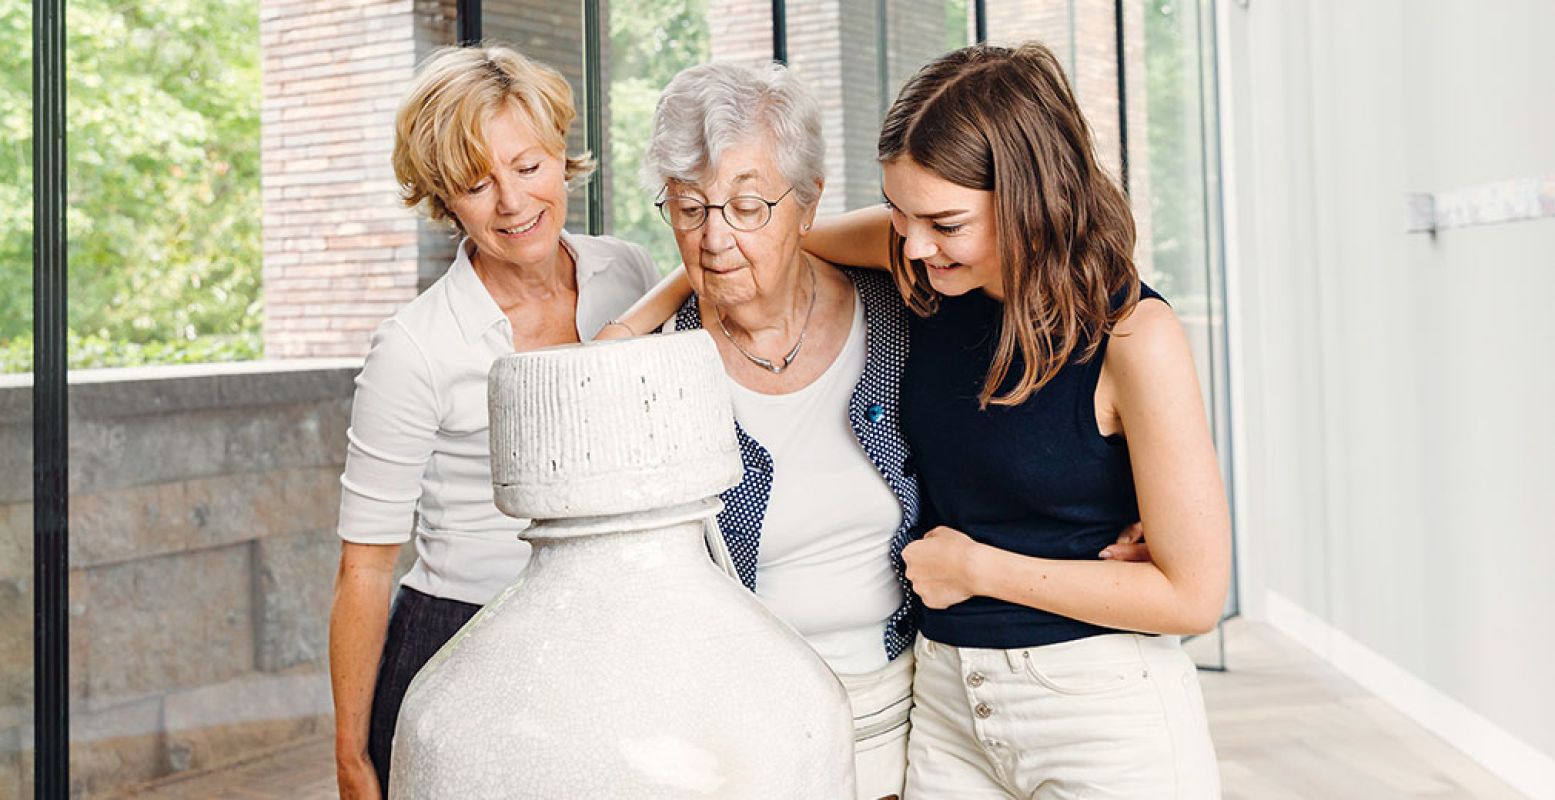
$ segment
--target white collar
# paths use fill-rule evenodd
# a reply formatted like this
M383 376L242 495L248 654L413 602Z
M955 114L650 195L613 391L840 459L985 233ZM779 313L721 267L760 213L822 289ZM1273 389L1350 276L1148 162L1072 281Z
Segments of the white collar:
M449 301L454 318L467 342L473 343L482 338L491 327L506 322L506 316L475 272L469 255L475 246L468 237L462 237L458 245L455 258L447 272ZM582 258L572 236L564 230L561 234L560 242L571 256L575 269L575 278L580 294L584 284L606 266L601 258Z

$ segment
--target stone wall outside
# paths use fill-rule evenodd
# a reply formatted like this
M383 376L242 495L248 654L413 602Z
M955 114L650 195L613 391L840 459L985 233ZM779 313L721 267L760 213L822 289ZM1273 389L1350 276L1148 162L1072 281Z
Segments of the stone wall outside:
M71 375L70 619L72 795L100 794L162 776L231 762L332 728L326 657L328 613L339 546L334 530L356 360L102 370ZM0 618L0 798L31 797L31 755L17 745L32 738L31 390L24 375L0 378Z

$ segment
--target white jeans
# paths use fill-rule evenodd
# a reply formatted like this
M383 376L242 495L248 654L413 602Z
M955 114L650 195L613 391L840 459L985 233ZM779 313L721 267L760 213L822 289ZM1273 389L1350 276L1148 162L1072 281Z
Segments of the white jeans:
M915 656L908 651L884 668L868 674L838 676L848 694L854 715L855 735L855 765L858 800L873 800L902 794L906 767Z
M1006 650L952 647L919 636L905 800L1124 798L1197 800L1220 797L1218 768L1207 725L1196 670L1175 637L1111 634L1034 648Z

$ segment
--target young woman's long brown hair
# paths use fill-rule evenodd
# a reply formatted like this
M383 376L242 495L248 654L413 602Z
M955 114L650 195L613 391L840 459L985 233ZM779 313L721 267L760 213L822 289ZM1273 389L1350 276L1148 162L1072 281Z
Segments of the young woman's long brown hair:
M1132 258L1136 230L1125 194L1096 162L1090 131L1055 55L1043 45L1028 43L1017 48L977 45L954 51L925 66L905 86L884 119L877 154L882 164L906 158L941 178L962 187L993 192L1004 297L1003 329L980 399L981 405L1019 405L1044 385L1078 352L1080 362L1093 358L1103 338L1138 302L1139 280ZM940 297L930 286L924 263L904 259L901 238L892 232L892 271L910 307L920 315L934 314ZM1019 352L1022 370L1018 383L997 397Z

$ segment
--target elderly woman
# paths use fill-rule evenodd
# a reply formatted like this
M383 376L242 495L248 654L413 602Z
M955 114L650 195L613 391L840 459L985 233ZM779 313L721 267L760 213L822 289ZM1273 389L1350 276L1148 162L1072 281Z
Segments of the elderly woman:
M859 797L872 800L902 792L912 671L911 643L914 629L899 556L918 513L917 484L904 449L897 411L898 388L905 357L906 313L889 278L880 272L844 270L801 252L823 187L824 157L819 107L804 86L786 69L713 64L682 71L661 94L645 159L645 175L662 190L661 215L672 228L694 293L669 323L676 329L706 328L713 332L731 385L746 477L723 495L725 508L718 518L737 575L769 608L795 628L838 674L854 706Z
M416 672L471 616L522 571L529 548L515 536L522 526L494 507L489 464L486 376L493 361L504 354L577 341L592 335L651 286L657 275L644 249L614 239L566 234L567 183L590 172L589 160L565 155L564 138L575 114L569 87L558 73L499 46L445 49L426 61L398 111L393 162L405 202L463 235L447 274L377 329L355 389L338 532L343 541L330 629L330 661L337 723L336 758L341 797L377 797L386 794L390 751L400 700ZM417 559L403 579L390 613L394 568L401 544L414 539Z

